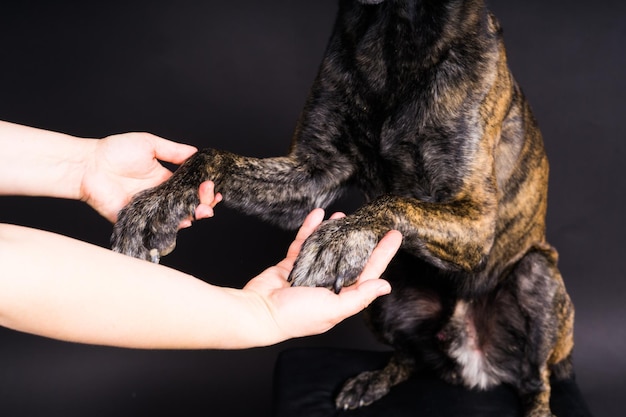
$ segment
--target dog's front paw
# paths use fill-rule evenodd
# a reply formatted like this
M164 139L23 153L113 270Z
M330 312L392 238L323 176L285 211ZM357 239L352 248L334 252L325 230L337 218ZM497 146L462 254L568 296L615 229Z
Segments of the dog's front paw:
M161 256L165 256L175 248L177 232L181 221L191 217L199 201L197 194L193 192L172 193L160 187L155 187L136 195L130 203L120 211L111 239L112 247L114 251L138 258L158 263Z
M337 409L348 410L366 406L371 404L387 394L390 390L391 386L389 378L384 377L383 371L378 370L374 371L366 371L350 379L345 383L335 400L335 405Z
M378 235L371 230L354 225L349 217L326 221L305 241L288 280L295 286L312 286L325 287L339 292L342 287L352 285L356 280L363 269L378 241Z

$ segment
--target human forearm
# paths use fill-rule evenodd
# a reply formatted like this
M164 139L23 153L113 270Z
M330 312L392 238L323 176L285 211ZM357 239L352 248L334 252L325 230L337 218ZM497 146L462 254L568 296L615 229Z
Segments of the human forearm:
M0 263L3 269L0 279L0 325L26 332L68 341L135 348L240 348L263 344L250 339L255 337L253 329L263 327L262 315L264 306L255 298L239 290L216 287L172 269L131 258L94 246L58 235L15 226L0 225Z
M158 161L166 161L177 165L196 152L196 148L164 139L148 133L134 132L119 134L100 139L87 139L0 121L0 195L22 195L55 197L83 200L109 220L114 222L120 209L129 202L132 196L138 192L157 185L167 179L172 173ZM208 200L201 195L201 201Z
M81 199L81 184L82 176L85 170L86 155L92 153L96 140L83 139L60 133L0 121L0 186L0 195L19 195L42 196L76 199Z
M63 236L28 228L0 224L0 325L27 332L68 341L135 348L190 349L211 348L234 349L270 345L290 338L318 334L326 331L345 318L357 313L377 297L388 293L391 289L386 281L377 279L400 246L401 236L399 232L391 232L383 238L375 250L356 284L336 294L324 288L290 287L287 278L303 242L323 219L323 210L316 210L308 216L291 246L285 259L253 279L241 290L217 287L175 270L129 257Z

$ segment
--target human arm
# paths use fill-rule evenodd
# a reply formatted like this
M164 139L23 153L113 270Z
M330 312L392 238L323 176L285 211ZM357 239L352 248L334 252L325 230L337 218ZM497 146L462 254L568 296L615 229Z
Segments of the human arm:
M101 139L87 139L56 132L0 121L0 195L20 195L58 197L85 201L106 218L114 222L120 209L127 204L135 193L158 184L169 178L171 172L160 164L159 160L179 164L197 151L194 147L174 142L146 133L125 133ZM204 192L208 189L206 183L200 191L201 203L196 212L196 218L209 217L212 213L211 209L220 199L219 194L213 199L211 187L209 199ZM190 221L186 221L181 226L188 226Z
M274 344L289 338L321 333L367 306L375 298L390 291L389 283L377 279L399 246L401 238L398 232L393 232L381 241L357 284L336 294L323 288L289 287L286 278L304 239L317 227L323 216L323 210L315 210L306 220L285 259L256 277L242 290L214 286L191 276L161 265L151 264L56 234L16 226L0 225L0 325L26 332L68 341L135 348L173 348L178 349L219 348L242 348Z

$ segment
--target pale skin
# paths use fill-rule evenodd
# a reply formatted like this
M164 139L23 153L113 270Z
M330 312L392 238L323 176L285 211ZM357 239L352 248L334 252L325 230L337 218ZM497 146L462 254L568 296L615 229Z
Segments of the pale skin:
M235 349L270 345L292 338L323 333L344 319L359 312L376 298L392 291L387 281L378 278L400 246L402 236L394 230L381 240L356 284L336 294L324 288L291 287L286 280L303 242L324 219L324 210L316 209L307 217L283 260L249 281L243 289L218 287L176 270L125 256L69 237L20 226L0 224L0 325L17 330L67 341L132 348L167 349ZM136 192L160 183L172 174L157 161L165 161L178 164L195 152L195 148L143 133L128 133L99 140L80 138L0 121L0 195L51 196L85 201L110 221L115 221L117 213ZM222 197L214 192L212 182L205 182L199 190L201 204L196 208L195 219L213 217L213 208ZM191 226L191 218L180 226Z

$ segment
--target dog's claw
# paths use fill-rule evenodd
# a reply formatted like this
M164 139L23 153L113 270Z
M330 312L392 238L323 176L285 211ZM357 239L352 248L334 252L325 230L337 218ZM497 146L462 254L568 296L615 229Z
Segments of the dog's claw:
M149 251L149 253L151 262L154 263L158 264L160 261L160 255L158 249L154 249L154 248Z
M334 292L338 294L341 290L343 288L344 282L344 276L342 275L340 275L335 281L333 286Z

